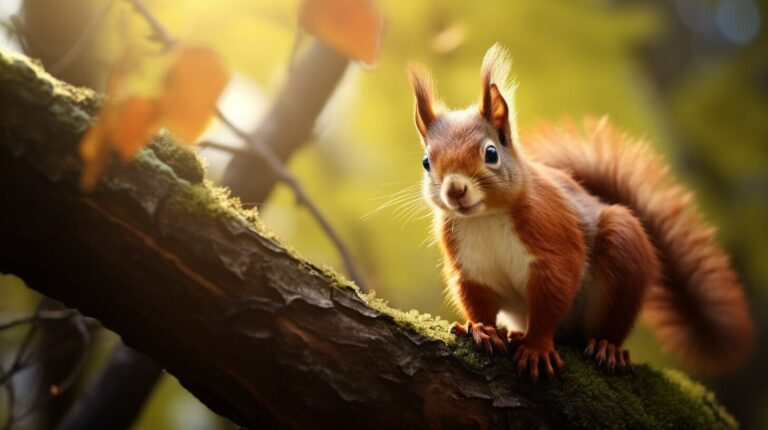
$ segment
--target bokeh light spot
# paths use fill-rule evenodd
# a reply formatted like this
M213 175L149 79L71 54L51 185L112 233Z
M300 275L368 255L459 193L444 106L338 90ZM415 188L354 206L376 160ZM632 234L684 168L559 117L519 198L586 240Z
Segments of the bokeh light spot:
M743 45L753 40L759 31L760 25L760 20L758 7L753 0L724 0L719 3L716 14L716 20L718 28L726 39L735 44Z

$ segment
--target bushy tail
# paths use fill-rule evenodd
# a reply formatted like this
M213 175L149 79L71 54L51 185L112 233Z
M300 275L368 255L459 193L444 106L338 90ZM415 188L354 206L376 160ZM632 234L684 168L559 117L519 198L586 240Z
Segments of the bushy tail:
M644 304L643 312L646 322L654 329L664 348L681 353L684 361L692 370L708 373L727 371L740 365L749 353L753 342L753 327L744 293L726 255L716 243L715 229L706 223L693 202L692 194L672 179L668 166L645 143L618 132L604 119L586 121L586 132L581 132L570 123L560 127L543 126L536 134L523 137L526 152L540 162L568 171L592 193L609 203L617 203L629 207L642 222L658 252L663 268L662 284L651 288Z

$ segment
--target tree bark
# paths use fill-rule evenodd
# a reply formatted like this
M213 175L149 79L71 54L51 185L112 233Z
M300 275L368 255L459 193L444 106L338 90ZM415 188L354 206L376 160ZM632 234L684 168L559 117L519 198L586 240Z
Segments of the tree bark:
M192 152L178 146L166 132L161 134L129 164L113 164L94 193L85 195L75 188L81 167L75 148L98 106L99 96L52 80L24 57L0 53L0 271L20 275L29 286L95 318L122 336L126 344L152 357L212 410L243 426L257 428L381 428L596 428L626 425L636 428L680 427L725 428L736 425L704 390L688 390L668 375L640 365L636 376L606 376L561 345L568 369L558 380L533 386L513 374L508 356L491 358L475 354L467 340L457 341L447 334L448 323L414 313L399 312L361 294L344 280L305 261L275 240L253 213L242 210L203 181L203 172Z

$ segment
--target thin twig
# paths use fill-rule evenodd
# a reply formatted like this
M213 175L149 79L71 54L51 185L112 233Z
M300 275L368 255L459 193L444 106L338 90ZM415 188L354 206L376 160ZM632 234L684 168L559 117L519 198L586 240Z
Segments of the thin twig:
M85 323L84 318L79 316L79 314L75 312L76 317L72 320L76 327L82 341L82 346L77 363L70 369L66 377L59 383L55 385L55 391L52 390L53 387L49 387L47 394L42 400L38 395L33 403L25 410L15 416L14 420L19 422L37 410L46 406L53 400L67 392L75 383L87 363L88 353L92 344L93 338L91 333Z
M39 305L34 314L35 318L33 319L33 323L22 341L17 351L13 361L8 371L0 377L0 385L7 383L11 384L12 383L11 379L18 370L23 367L23 359L27 349L38 329L38 325L34 323L37 321L36 315L40 312Z
M25 353L27 348L36 334L38 328L38 324L32 324L21 343L12 363L8 371L4 371L0 378L0 385L6 385L6 390L9 397L8 416L3 428L5 430L10 429L15 419L14 408L15 410L15 393L13 383L13 377L22 366ZM37 321L36 317L40 311L40 304L38 304L34 313L35 318L33 321Z
M278 177L292 189L298 203L304 206L316 220L336 248L343 262L348 275L363 289L362 280L354 266L350 255L342 240L316 205L308 196L299 182L285 166L271 148L247 133L241 130L217 108L216 113L219 119L233 132L250 145L252 151L248 151L249 156L257 156L264 160ZM172 37L163 25L146 6L142 0L129 0L134 7L147 21L153 29L157 40L165 45L167 50L176 45L176 40ZM228 150L232 148L226 147L221 149ZM297 39L296 47L301 39Z
M31 323L40 320L58 320L67 319L78 314L76 310L70 309L65 310L43 310L36 314L31 314L9 319L0 323L0 331L12 328L16 326Z
M8 399L8 415L5 423L3 426L3 430L10 430L12 426L15 419L14 411L15 407L15 399L16 401L15 390L13 385L10 381L5 387L7 393Z
M64 337L59 339L54 339L50 345L44 350L37 350L31 351L25 358L23 362L18 365L15 371L19 372L23 370L37 365L44 361L47 361L59 357L64 354L69 352L72 348L72 343L79 338ZM89 332L90 337L90 333L101 328L101 326L96 319L81 316L77 316L78 323L84 325Z
M57 75L71 65L72 61L79 56L94 37L98 29L117 0L107 0L107 3L102 7L88 24L75 42L61 58L53 65L49 68L49 72L53 75Z
M27 40L28 36L24 28L24 24L18 16L14 15L9 18L11 26L14 30L14 34L23 52L29 52L29 41Z
M76 364L69 373L58 385L59 393L62 393L69 389L74 383L76 381L76 377L80 374L86 363L88 356L88 350L92 343L93 338L90 332L81 318L74 318L73 321L80 335L82 342L82 348L80 356Z
M131 3L136 11L145 19L152 29L153 33L151 39L161 43L169 50L176 45L177 40L172 37L165 27L153 14L142 0L126 0Z

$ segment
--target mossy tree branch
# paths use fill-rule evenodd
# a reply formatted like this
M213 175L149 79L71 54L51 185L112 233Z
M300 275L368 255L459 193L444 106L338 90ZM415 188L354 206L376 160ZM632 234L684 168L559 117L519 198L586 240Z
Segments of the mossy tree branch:
M0 53L0 238L0 271L20 275L29 286L101 320L133 347L158 361L188 389L213 410L246 427L320 427L473 428L522 427L579 428L657 427L729 428L735 424L704 389L676 372L660 372L640 365L635 376L605 376L566 347L560 347L568 369L557 381L533 387L513 374L507 357L488 358L476 354L467 342L453 340L444 321L414 312L399 312L358 290L336 275L312 265L278 242L261 224L255 212L245 210L203 180L204 173L192 152L180 147L164 132L130 164L113 164L95 193L84 195L75 188L81 167L75 148L97 109L100 97L53 80L25 57Z

